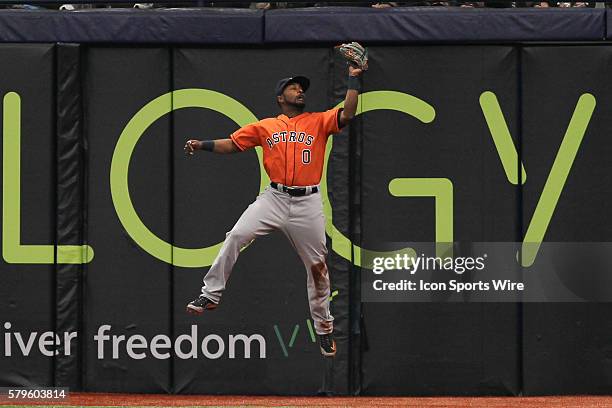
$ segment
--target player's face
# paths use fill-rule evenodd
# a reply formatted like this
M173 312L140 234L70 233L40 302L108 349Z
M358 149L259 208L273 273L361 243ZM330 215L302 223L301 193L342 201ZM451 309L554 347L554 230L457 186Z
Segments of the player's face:
M282 96L286 104L299 108L305 108L305 94L303 90L301 85L297 83L292 83L287 86L284 90Z

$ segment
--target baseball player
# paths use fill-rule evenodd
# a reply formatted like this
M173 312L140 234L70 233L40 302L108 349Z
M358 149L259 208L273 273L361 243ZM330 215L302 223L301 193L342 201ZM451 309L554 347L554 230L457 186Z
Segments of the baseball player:
M203 280L204 284L200 296L187 305L187 311L195 315L217 307L241 249L260 236L266 235L274 230L282 231L294 247L306 268L309 306L322 353L325 357L333 357L336 353L336 345L333 335L333 318L330 312L330 281L326 261L325 223L318 186L322 173L326 143L329 135L337 133L350 122L356 112L359 88L359 78L366 66L349 66L348 88L343 108L332 109L324 112L305 112L306 92L310 85L309 79L301 75L282 79L276 85L276 100L282 113L276 117L264 119L240 128L226 139L210 140L187 140L185 147L186 154L193 155L195 151L202 150L225 154L240 152L260 145L263 149L264 167L272 182L244 212L229 232L217 257Z

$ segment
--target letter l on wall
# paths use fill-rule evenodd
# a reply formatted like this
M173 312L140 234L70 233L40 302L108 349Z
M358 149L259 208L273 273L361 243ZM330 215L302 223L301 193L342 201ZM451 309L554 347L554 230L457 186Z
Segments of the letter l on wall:
M57 248L57 264L76 264L89 263L93 259L94 253L93 248L88 245L22 245L20 234L20 194L21 168L20 157L21 151L20 147L21 137L21 98L16 92L9 92L3 98L3 173L2 180L3 184L2 213L2 252L3 258L7 263L20 264L55 264L54 254Z

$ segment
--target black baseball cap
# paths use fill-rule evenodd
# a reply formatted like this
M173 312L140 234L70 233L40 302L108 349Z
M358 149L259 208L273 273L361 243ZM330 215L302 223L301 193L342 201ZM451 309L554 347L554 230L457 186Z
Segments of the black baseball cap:
M310 80L303 76L294 76L279 80L276 86L276 96L280 96L283 92L286 86L293 83L297 83L300 84L304 92L308 89L310 84Z

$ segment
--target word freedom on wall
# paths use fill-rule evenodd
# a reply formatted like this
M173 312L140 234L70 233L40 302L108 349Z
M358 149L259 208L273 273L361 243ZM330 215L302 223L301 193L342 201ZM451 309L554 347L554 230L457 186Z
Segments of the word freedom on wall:
M240 358L249 359L253 357L266 359L267 346L265 337L260 334L229 334L226 340L218 334L208 334L200 339L197 325L191 325L190 334L179 334L173 341L170 336L163 334L158 334L149 339L140 334L127 335L110 333L111 325L105 325L98 326L97 333L92 337L97 347L97 359L118 359L125 356L135 360L146 359L150 354L153 358L164 360L175 356L180 359L196 359L202 356L207 359L218 359L226 355L230 359ZM1 338L3 342L2 355L6 357L23 356L27 357L37 350L44 356L49 357L60 355L69 356L78 347L74 344L79 334L75 331L58 334L52 331L23 333L19 331L11 331L12 325L9 321L3 324L5 331Z

